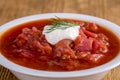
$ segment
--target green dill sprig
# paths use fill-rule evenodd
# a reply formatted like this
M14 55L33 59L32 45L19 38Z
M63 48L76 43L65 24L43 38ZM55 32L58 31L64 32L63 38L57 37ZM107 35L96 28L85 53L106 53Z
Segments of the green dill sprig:
M74 27L72 26L77 26L79 24L75 24L67 22L63 20L56 16L56 18L52 18L51 20L53 21L53 24L49 25L52 26L46 30L48 31L45 33L49 33L57 29L62 29L63 30L67 28Z

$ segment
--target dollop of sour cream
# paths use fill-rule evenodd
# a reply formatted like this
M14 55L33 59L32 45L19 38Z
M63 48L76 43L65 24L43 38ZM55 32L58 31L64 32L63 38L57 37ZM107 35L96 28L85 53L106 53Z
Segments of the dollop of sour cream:
M74 26L64 29L57 29L52 31L48 33L47 34L47 30L51 27L50 25L46 25L43 30L43 34L44 34L46 39L49 43L53 45L64 39L66 39L75 40L76 38L79 34L79 32L80 26ZM60 26L63 27L63 25Z

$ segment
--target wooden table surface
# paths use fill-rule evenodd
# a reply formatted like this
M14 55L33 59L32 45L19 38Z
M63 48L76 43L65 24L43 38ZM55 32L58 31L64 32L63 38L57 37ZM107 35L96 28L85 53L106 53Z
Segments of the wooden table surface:
M5 23L14 19L19 18L25 16L36 14L46 13L57 12L64 12L75 13L86 14L95 16L103 18L111 21L119 25L120 25L120 0L0 0L0 25L1 25ZM5 68L1 66L0 67L0 80L18 80L10 71ZM103 80L120 80L120 66L117 67L113 69L105 76Z

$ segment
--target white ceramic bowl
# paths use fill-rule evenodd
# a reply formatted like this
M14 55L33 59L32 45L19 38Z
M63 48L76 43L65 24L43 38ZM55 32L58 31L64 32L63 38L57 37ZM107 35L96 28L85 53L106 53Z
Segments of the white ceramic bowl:
M37 70L24 67L16 64L12 62L7 59L1 54L0 55L0 64L8 69L17 77L21 80L101 80L105 75L108 71L117 66L120 64L120 54L114 58L114 59L107 63L97 67L89 69L77 71L63 72L53 72ZM50 13L46 14L42 14L34 15L30 16L17 19L9 22L5 24L0 27L0 35L5 31L9 29L10 28L14 27L16 25L21 24L25 22L29 22L30 21L43 19L50 18L55 18L53 17L57 16L61 18L66 18L82 20L90 22L94 22L102 26L104 26L113 32L119 39L120 41L120 27L117 25L113 23L103 19L91 16L79 14L63 13Z

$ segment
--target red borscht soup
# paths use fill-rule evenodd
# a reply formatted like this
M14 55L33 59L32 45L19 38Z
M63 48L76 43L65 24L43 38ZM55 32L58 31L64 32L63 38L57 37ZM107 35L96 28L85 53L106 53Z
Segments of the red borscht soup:
M40 70L53 71L67 71L82 70L95 67L103 64L110 61L111 60L118 54L120 48L120 44L119 40L112 32L105 28L101 26L94 23L87 22L78 20L69 19L61 19L61 22L57 21L53 21L50 19L45 19L41 20L38 20L25 23L18 25L6 31L0 38L0 51L6 58L15 63L26 67ZM73 24L76 24L80 26L79 29L79 35L74 39L76 40L71 40L67 38L61 40L54 44L54 45L49 43L46 38L45 34L43 34L44 26L48 25L52 25L52 28L48 29L51 31L45 33L49 33L58 29L64 30L70 27L72 27ZM62 26L58 26L61 25L61 24L68 27L64 27L60 28ZM52 38L56 38L57 36L56 37L52 37Z

